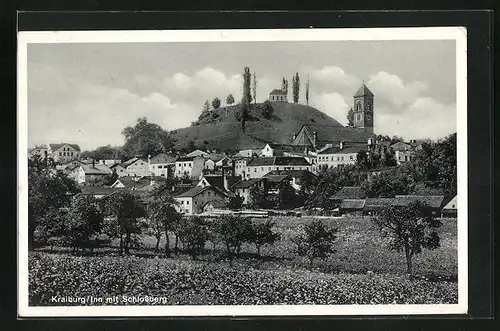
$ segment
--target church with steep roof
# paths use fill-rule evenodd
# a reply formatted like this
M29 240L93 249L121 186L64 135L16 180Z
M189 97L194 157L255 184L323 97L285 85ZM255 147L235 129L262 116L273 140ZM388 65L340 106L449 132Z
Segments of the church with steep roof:
M374 95L363 82L361 86L356 92L353 97L353 106L352 110L354 115L353 126L345 127L322 126L321 124L306 124L301 127L298 132L294 133L291 142L292 145L303 146L312 151L318 150L327 145L337 145L341 142L352 144L366 144L369 139L373 137L374 133Z

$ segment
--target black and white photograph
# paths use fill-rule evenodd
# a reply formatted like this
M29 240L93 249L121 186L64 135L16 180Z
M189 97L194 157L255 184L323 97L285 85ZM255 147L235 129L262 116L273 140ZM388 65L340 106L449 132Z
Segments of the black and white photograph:
M466 314L467 310L467 110L466 29L460 27L410 28L230 30L97 31L18 32L18 221L19 315L25 316L194 316Z

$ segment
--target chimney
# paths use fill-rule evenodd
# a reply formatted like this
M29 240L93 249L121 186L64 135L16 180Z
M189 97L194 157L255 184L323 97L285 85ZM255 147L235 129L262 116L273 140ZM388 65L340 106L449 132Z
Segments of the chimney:
M294 131L292 138L293 141L296 139L297 135Z
M345 146L345 142L343 141L342 140L339 144L339 148L342 150Z

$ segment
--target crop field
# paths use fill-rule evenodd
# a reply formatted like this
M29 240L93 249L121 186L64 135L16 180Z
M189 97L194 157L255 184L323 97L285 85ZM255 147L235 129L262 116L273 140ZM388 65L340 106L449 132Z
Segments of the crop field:
M389 250L384 239L369 218L353 217L322 219L324 223L339 228L338 237L335 244L336 252L324 260L316 260L312 269L308 267L308 262L296 254L291 240L303 224L311 221L313 217L273 217L274 230L281 234L281 239L272 246L263 246L261 258L256 258L255 247L245 244L232 266L225 260L222 247L206 243L207 252L195 261L185 254L174 255L168 258L155 256L154 247L157 239L147 236L142 236L143 248L131 250L132 256L122 257L117 256L115 246L98 250L93 256L72 256L67 249L58 249L53 254L44 249L29 254L29 283L30 305L56 305L51 300L51 296L92 296L96 297L127 296L154 296L164 298L159 304L191 304L196 305L213 304L389 304L456 303L458 294L457 279L457 260L456 219L445 219L439 231L442 246L432 251L425 250L414 258L415 279L408 279L405 274L405 260L403 254ZM173 248L174 237L169 241ZM160 248L165 244L162 238ZM145 302L137 304L153 304Z

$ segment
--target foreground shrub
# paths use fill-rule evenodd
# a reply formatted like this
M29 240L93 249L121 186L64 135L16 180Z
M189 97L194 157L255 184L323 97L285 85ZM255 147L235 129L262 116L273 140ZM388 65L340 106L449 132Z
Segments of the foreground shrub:
M204 219L200 217L190 217L182 220L182 226L179 227L179 235L182 239L184 244L185 249L190 256L194 259L204 251L205 245L209 238L208 225Z

